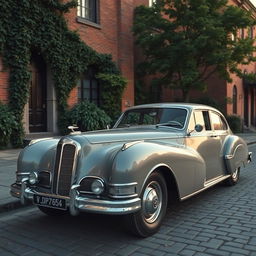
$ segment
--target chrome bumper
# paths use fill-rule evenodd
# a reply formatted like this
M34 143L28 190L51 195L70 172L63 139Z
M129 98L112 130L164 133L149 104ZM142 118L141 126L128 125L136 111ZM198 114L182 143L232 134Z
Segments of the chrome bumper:
M93 199L79 194L78 190L77 192L78 185L73 185L71 188L69 197L65 197L53 194L40 193L34 190L33 188L29 187L25 180L20 186L15 183L11 185L11 189L10 192L12 196L20 198L21 203L25 204L30 201L33 201L33 196L36 195L48 196L56 198L65 198L68 209L69 207L70 214L74 216L79 214L79 212L88 212L104 214L113 214L117 215L133 213L141 209L141 198L136 198L124 200L109 200Z

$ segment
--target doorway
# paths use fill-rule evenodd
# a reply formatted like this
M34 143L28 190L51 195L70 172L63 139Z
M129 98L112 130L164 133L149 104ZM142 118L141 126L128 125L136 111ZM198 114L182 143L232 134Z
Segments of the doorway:
M46 100L47 90L46 69L46 65L43 59L40 55L33 55L30 66L31 72L30 90L29 105L29 133L42 132L47 132L47 109Z

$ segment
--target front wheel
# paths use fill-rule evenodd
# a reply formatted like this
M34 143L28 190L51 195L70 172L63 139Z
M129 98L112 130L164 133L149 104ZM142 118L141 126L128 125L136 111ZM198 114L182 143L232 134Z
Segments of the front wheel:
M225 183L225 185L230 186L232 186L238 183L240 176L240 167L238 168L236 168L229 178L224 181Z
M129 215L125 216L126 220L126 224L128 228L133 233L138 236L142 237L146 237L151 235L157 232L161 224L166 212L168 196L167 195L167 190L166 183L162 175L157 172L155 172L150 175L143 188L141 195L141 201L142 203L140 211Z

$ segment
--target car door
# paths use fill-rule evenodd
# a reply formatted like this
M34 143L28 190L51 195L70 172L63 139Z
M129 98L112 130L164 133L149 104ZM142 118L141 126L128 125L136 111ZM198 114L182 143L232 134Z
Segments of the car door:
M187 147L191 147L194 149L200 154L203 159L205 163L206 169L205 178L205 182L208 182L217 177L223 174L223 161L220 154L221 154L222 142L220 134L213 129L210 113L208 110L195 110L192 114L189 126L189 129L192 130L186 140ZM195 131L192 127L199 124L204 129L200 132ZM215 120L213 116L213 121Z

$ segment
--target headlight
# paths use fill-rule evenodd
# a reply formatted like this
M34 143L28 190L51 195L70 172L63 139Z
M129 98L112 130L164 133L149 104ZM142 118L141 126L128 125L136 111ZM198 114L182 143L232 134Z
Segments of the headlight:
M34 184L38 183L38 173L37 172L33 172L29 174L29 183L32 185L36 185Z
M102 181L98 179L96 179L92 182L91 187L91 189L93 193L97 195L101 194L104 190L104 185Z

